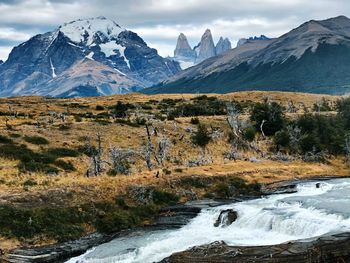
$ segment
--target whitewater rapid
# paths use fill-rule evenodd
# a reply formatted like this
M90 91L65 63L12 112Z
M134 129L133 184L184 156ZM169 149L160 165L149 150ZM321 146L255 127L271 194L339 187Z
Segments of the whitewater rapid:
M298 185L298 192L293 194L286 194L274 195L264 198L221 206L204 210L186 226L176 230L140 231L134 233L130 236L116 239L87 251L84 255L70 259L67 263L148 263L160 261L174 253L186 250L191 247L211 243L215 241L225 241L228 245L243 246L270 245L282 243L288 241L315 237L330 233L337 233L350 231L350 179L336 179L320 183L320 187L316 188L316 182L305 183ZM214 227L214 223L218 217L221 211L226 209L232 209L238 212L238 219L228 227Z

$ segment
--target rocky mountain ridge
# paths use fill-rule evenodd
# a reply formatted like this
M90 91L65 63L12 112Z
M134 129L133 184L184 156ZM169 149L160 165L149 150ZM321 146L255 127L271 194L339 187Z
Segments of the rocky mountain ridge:
M81 19L67 23L48 33L36 35L29 40L14 48L11 52L8 59L0 66L0 96L34 95L53 96L57 97L64 96L88 96L107 95L137 91L144 88L155 84L173 75L181 70L177 62L160 57L156 50L151 48L135 33L121 27L115 22L104 17L95 17L97 18Z
M200 42L192 49L188 42L186 36L181 32L178 38L176 47L174 51L174 55L173 60L177 61L180 63L182 70L192 66L197 64L207 59L223 53L232 48L230 40L227 38L220 37L220 38L216 45L215 45L210 29L207 29L202 36Z
M148 93L172 93L173 91L185 93L206 92L223 93L244 90L270 90L336 94L347 94L350 90L350 19L344 16L339 16L334 18L318 21L312 20L275 39L267 39L259 40L249 39L237 47L223 54L207 60L172 77L163 83L153 88L144 90Z

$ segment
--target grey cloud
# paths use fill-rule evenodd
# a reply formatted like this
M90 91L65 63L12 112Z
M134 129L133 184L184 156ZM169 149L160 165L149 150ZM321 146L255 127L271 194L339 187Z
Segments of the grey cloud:
M242 0L0 0L0 27L10 27L21 31L36 33L50 31L62 23L82 17L89 17L102 15L111 18L123 27L134 30L152 46L157 47L162 55L171 54L172 48L175 44L177 35L181 32L187 33L190 43L196 43L206 27L211 28L216 39L221 35L229 37L233 42L242 37L259 34L264 34L275 37L293 28L310 19L323 19L341 14L350 16L350 2L346 0Z

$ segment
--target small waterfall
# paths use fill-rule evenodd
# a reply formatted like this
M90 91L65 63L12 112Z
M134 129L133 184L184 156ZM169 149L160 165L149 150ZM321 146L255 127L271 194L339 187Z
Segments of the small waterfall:
M321 183L317 189L315 183L306 183L298 186L298 192L293 194L285 194L275 195L264 198L212 208L203 211L187 225L178 230L168 230L148 232L138 235L114 240L109 243L101 245L81 256L70 260L69 263L115 263L145 263L158 261L176 252L183 251L191 247L218 241L225 241L228 245L245 246L272 245L288 241L313 237L329 233L350 231L350 179L340 179ZM237 212L235 220L229 217L229 211ZM213 225L218 222L217 226Z

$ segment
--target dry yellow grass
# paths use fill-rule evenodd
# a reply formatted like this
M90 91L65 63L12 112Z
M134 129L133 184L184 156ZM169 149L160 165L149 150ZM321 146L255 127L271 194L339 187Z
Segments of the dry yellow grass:
M136 158L135 163L132 167L130 175L111 177L105 173L100 176L87 178L85 175L89 165L89 157L82 155L78 157L63 158L72 162L77 171L72 172L61 171L58 175L52 176L39 173L20 173L17 167L19 161L4 158L0 158L0 204L11 204L22 207L32 207L78 205L87 202L103 200L110 200L124 193L130 185L140 184L145 185L155 185L166 188L170 187L172 183L182 177L193 176L238 176L249 182L269 183L284 180L299 179L317 176L349 176L349 171L342 159L333 159L327 164L305 163L301 161L283 162L262 160L258 162L242 161L224 161L222 153L230 148L227 138L229 130L224 116L213 116L209 117L199 117L201 123L220 128L223 132L222 137L211 142L207 148L206 154L212 156L213 164L197 167L186 167L185 160L196 159L202 151L191 143L190 133L186 132L186 128L195 126L189 123L191 118L179 118L174 121L153 121L159 132L158 136L153 138L155 145L160 137L166 136L174 142L170 150L171 160L166 162L165 168L172 172L168 175L163 172L161 167L156 166L150 172L141 158ZM138 152L147 138L145 127L132 127L115 123L101 125L89 119L83 119L79 123L70 115L65 122L71 127L65 131L58 128L63 123L59 120L40 128L35 125L40 120L50 118L50 112L63 112L78 113L91 112L97 115L96 105L106 107L114 105L119 101L133 103L145 103L151 100L174 99L183 99L188 100L199 95L179 94L146 96L141 94L128 94L94 98L60 99L47 99L39 97L25 97L0 99L0 112L18 112L31 117L12 117L0 116L0 134L8 136L12 134L17 134L21 136L14 139L17 144L25 144L35 152L55 147L76 148L82 145L85 137L95 138L98 131L102 134L106 158L109 146L133 149ZM332 103L340 98L336 96L274 92L240 92L228 94L208 94L226 100L251 101L256 102L268 97L271 101L275 101L286 107L291 100L297 106L303 105L307 108L311 108L315 102L325 99ZM40 146L25 142L24 137L33 135L45 137L51 144ZM0 239L0 247L10 249L19 246L18 240ZM261 149L267 149L272 142L259 140L258 144ZM25 181L34 180L37 184L30 187L24 187ZM245 156L249 159L257 154L246 151ZM161 172L159 178L155 176L157 172ZM51 243L47 239L42 243Z
M148 171L143 160L138 158L132 169L132 175L112 177L105 175L99 177L85 178L89 163L88 157L82 156L75 158L65 158L73 163L77 170L73 172L67 172L61 171L58 176L51 176L35 173L26 173L20 174L16 166L19 162L6 159L0 159L0 202L13 201L12 195L34 196L31 200L35 200L35 196L41 195L55 191L72 192L74 195L62 194L72 204L95 199L111 198L122 192L129 184L167 184L173 179L180 176L199 175L207 176L236 174L249 181L256 181L264 183L281 180L311 176L330 175L348 175L347 170L340 160L335 160L328 165L312 164L297 162L286 163L267 161L257 163L245 162L224 162L221 154L230 147L225 136L229 132L224 116L199 117L201 122L214 127L218 127L224 132L223 137L211 143L207 149L208 154L213 158L213 164L206 166L187 168L183 165L176 165L172 162L166 163L166 168L173 171L171 175L163 175L160 180L154 177L157 170L161 171L161 167L157 167L152 171ZM0 112L14 111L33 115L29 118L23 117L16 118L0 117L0 132L5 135L20 134L20 138L15 139L18 144L23 143L34 151L56 147L76 148L83 143L82 138L87 137L94 138L97 131L101 132L106 155L110 145L125 148L129 148L139 151L146 140L146 133L144 127L132 127L115 123L103 125L84 119L80 122L76 122L73 117L68 117L66 123L70 124L70 129L61 131L58 127L62 123L57 119L53 124L49 124L44 128L39 128L34 125L38 120L49 117L51 111L78 113L88 112L97 113L96 106L100 105L104 107L115 105L119 101L133 103L144 103L151 100L174 99L183 99L188 100L197 96L192 94L168 94L149 96L138 94L129 94L92 98L60 99L49 99L38 97L25 97L0 99ZM175 121L160 121L153 123L160 130L158 137L166 136L177 141L171 147L170 156L181 161L197 158L201 154L200 150L191 143L190 134L185 132L186 127L195 127L189 123L191 118L179 118ZM310 109L315 102L325 99L332 103L340 98L336 96L295 93L268 92L240 92L228 94L208 94L225 100L252 101L261 101L266 97L287 107L289 101L293 101L294 105L304 105ZM29 144L24 141L22 137L37 135L47 138L51 143L47 146L41 146ZM30 178L34 179L38 184L24 191L23 183ZM267 148L271 142L259 142L261 148ZM181 174L174 171L178 166L184 170ZM12 126L13 130L9 130L6 126L6 118L8 124ZM254 153L246 153L246 157L253 157ZM39 201L33 204L42 205ZM181 136L185 136L182 140L178 140ZM156 137L154 143L158 142Z

